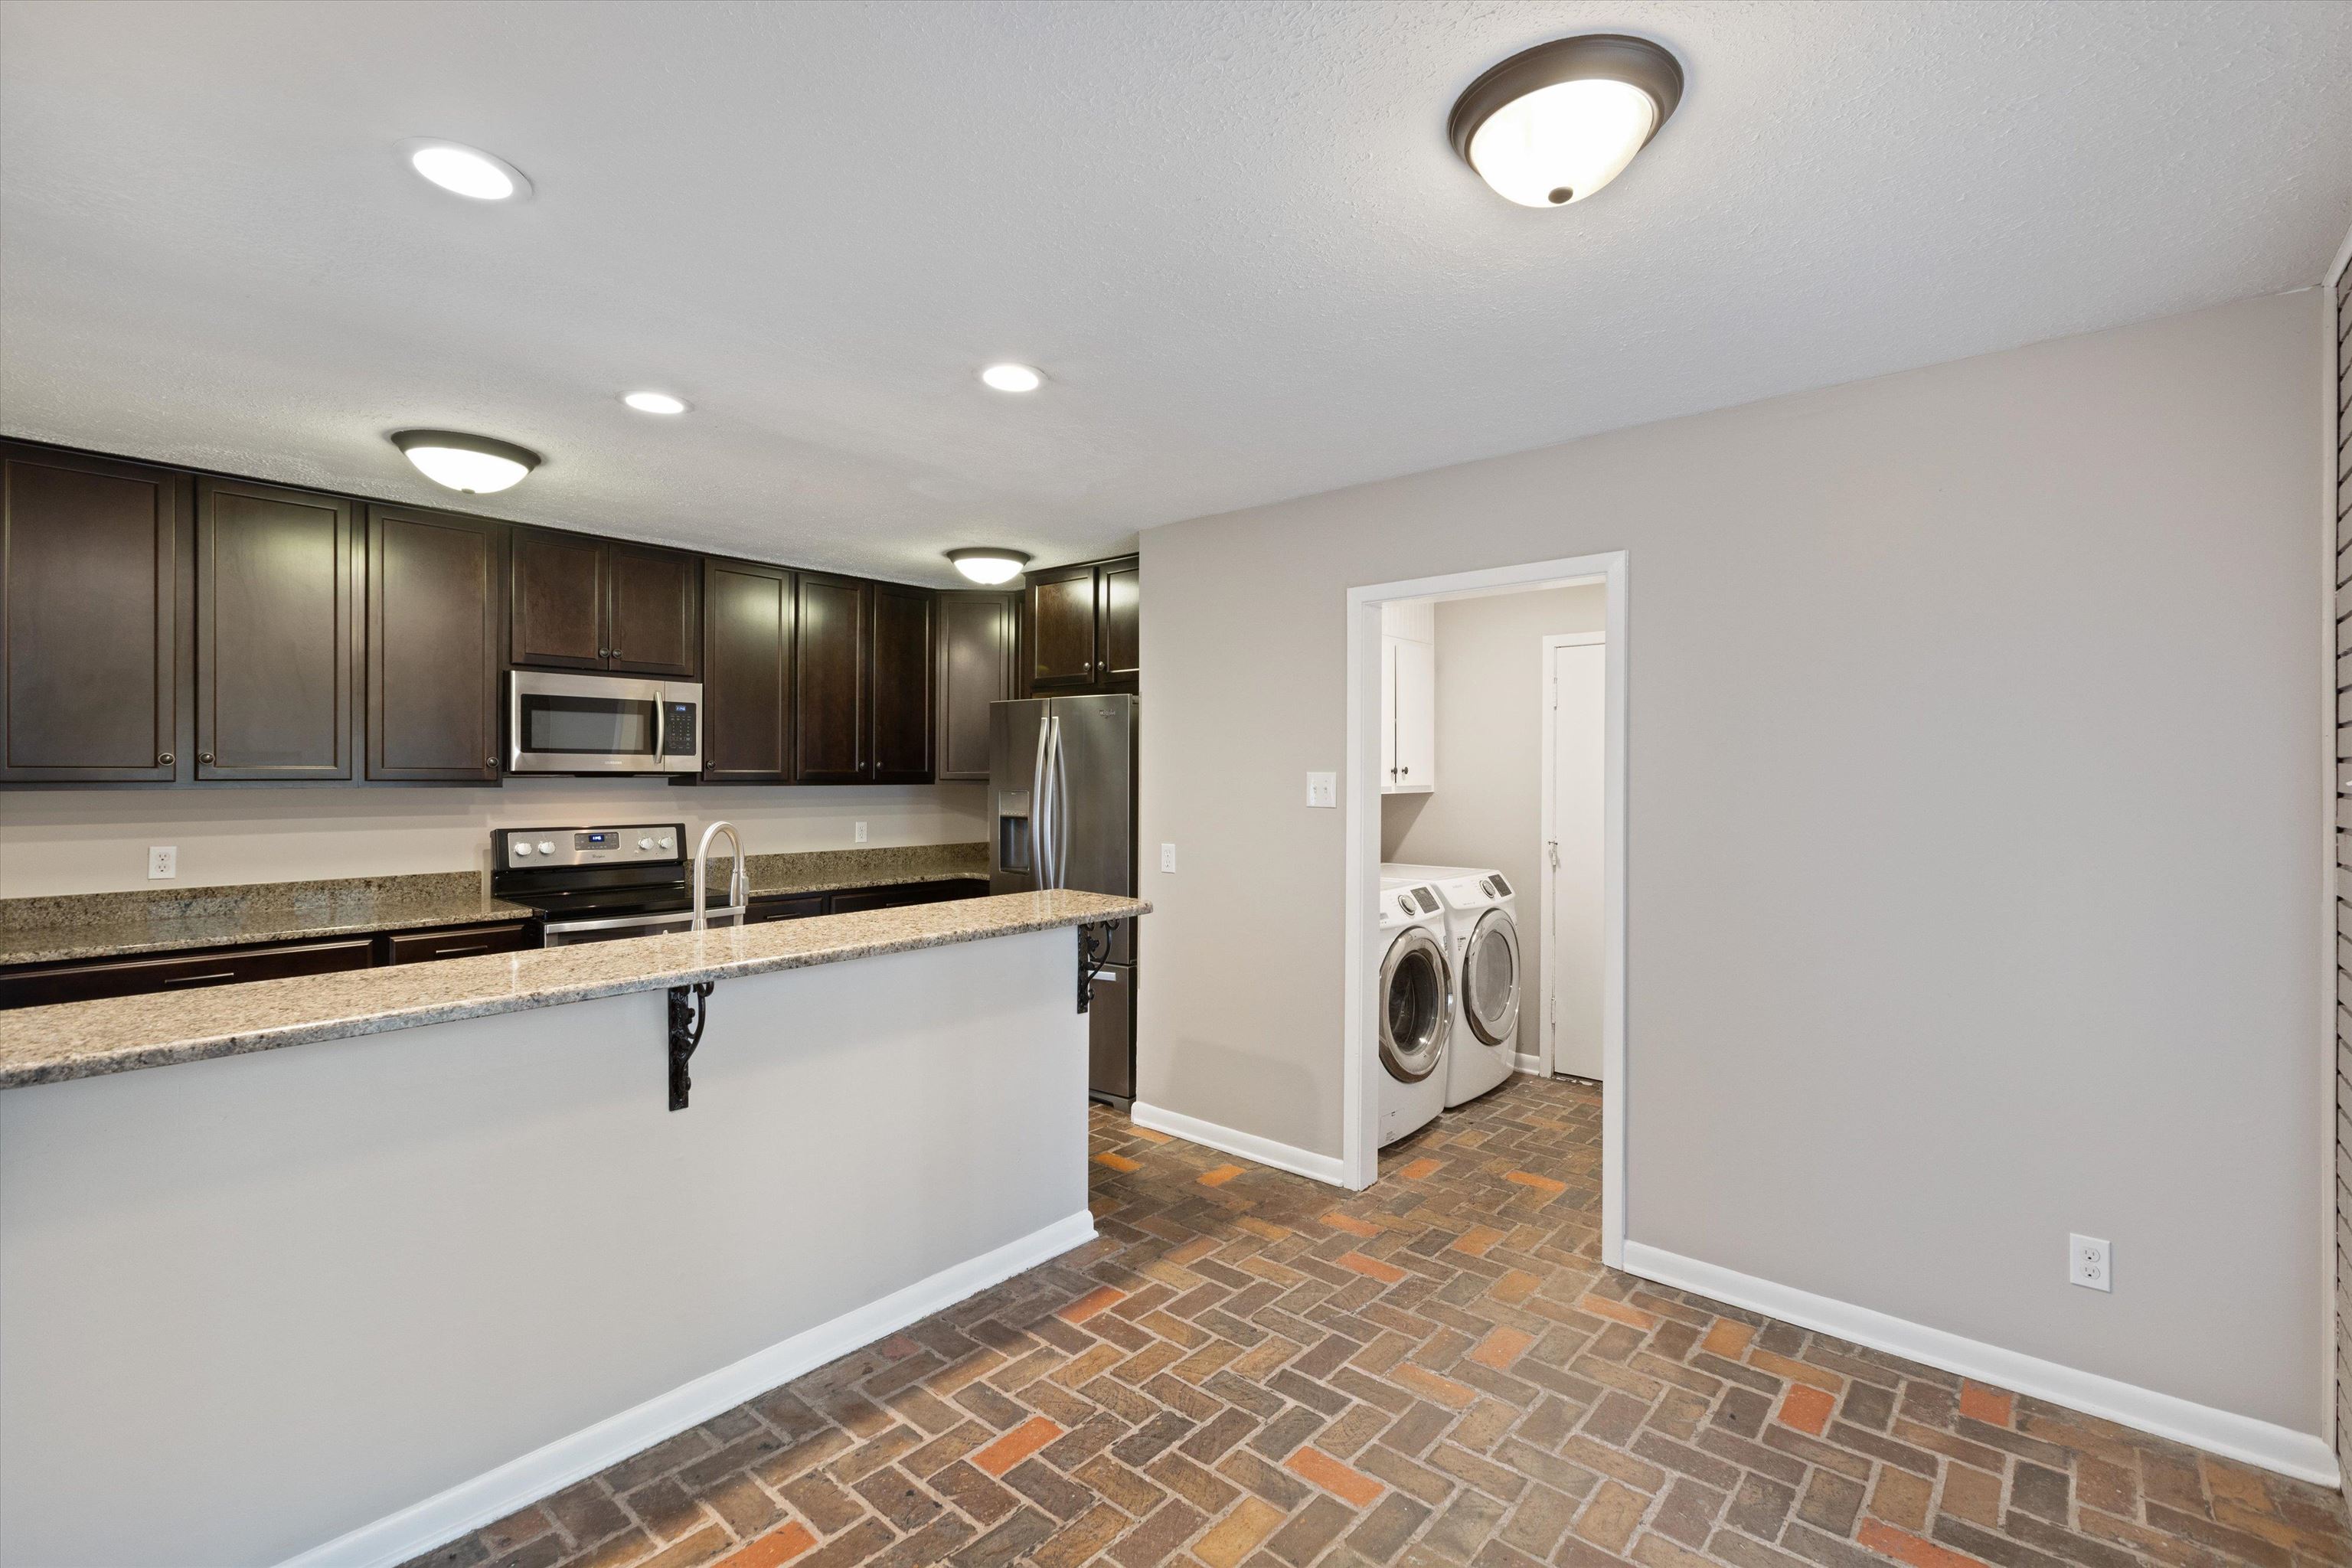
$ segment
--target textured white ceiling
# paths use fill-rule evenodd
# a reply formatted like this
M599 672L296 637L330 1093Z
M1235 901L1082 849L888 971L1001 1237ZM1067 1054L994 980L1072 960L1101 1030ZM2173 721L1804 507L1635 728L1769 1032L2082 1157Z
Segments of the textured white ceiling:
M543 450L542 471L478 510L917 580L948 581L938 551L988 541L1065 560L1114 547L1141 527L2315 282L2352 218L2352 4L124 4L14 0L0 8L0 426L12 433L380 496L443 501L382 438L404 425L478 429ZM1454 158L1443 131L1454 96L1495 59L1551 36L1606 28L1655 37L1686 64L1684 107L1646 153L1599 198L1554 213L1504 204ZM418 134L480 144L527 171L537 199L504 208L464 203L411 176L393 146ZM1041 364L1052 384L1027 399L982 390L973 368L1001 356ZM682 421L632 415L614 398L638 385L674 389L697 405Z

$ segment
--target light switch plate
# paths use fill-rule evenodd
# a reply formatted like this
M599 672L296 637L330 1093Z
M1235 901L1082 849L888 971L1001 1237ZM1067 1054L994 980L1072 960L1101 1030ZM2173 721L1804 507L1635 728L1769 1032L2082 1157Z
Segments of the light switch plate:
M1309 772L1307 775L1307 805L1318 808L1336 808L1336 772Z
M148 867L147 875L149 879L169 879L176 878L176 847L149 847L148 851Z

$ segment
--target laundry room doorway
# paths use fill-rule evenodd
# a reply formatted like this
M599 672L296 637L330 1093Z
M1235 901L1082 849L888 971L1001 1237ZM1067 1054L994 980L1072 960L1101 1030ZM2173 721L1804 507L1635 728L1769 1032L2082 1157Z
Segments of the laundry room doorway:
M1384 1142L1398 1164L1417 1144L1439 1151L1488 1100L1532 1091L1509 1086L1560 1071L1588 1081L1544 1091L1578 1096L1600 1124L1598 1242L1605 1263L1621 1260L1625 1225L1624 826L1628 561L1621 552L1357 587L1349 591L1347 769L1342 787L1347 861L1343 1182L1360 1189L1379 1178ZM1392 1008L1381 993L1393 947L1414 923L1444 930L1453 1020L1441 1094L1382 1067Z

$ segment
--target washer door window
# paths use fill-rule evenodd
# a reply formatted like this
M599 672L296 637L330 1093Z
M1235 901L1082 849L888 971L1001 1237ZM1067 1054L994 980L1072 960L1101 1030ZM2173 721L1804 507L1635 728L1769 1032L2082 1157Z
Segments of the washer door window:
M1440 1067L1450 1027L1453 998L1450 968L1442 946L1423 930L1406 931L1391 944L1380 973L1381 1056L1385 1069L1398 1080L1418 1083Z
M1465 951L1463 982L1465 1014L1478 1039L1490 1046L1503 1046L1515 1040L1519 1007L1519 953L1514 921L1501 910L1487 910L1474 928Z

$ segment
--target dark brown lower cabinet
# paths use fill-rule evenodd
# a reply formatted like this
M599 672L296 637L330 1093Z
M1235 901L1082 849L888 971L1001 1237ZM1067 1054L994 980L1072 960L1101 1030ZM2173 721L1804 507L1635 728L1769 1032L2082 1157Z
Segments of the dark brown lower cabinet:
M418 932L394 933L384 937L381 961L388 965L530 949L541 946L539 929L534 921L520 921Z
M206 478L198 482L196 519L195 778L221 780L349 780L352 775L356 581L354 507L339 498Z
M0 973L0 1008L23 1007L363 969L373 963L374 938L361 937L190 954L181 953L61 965Z
M372 780L494 782L501 776L499 693L504 524L454 514L372 506L369 512L367 777Z
M935 596L931 590L877 583L872 589L873 623L869 706L872 724L870 780L881 784L929 784L934 779L932 683Z
M168 470L37 448L0 447L0 780L18 782L169 782L181 775L177 736L184 632L189 479Z
M988 896L989 885L985 878L958 878L939 880L834 890L830 892L754 898L745 924L844 913Z

